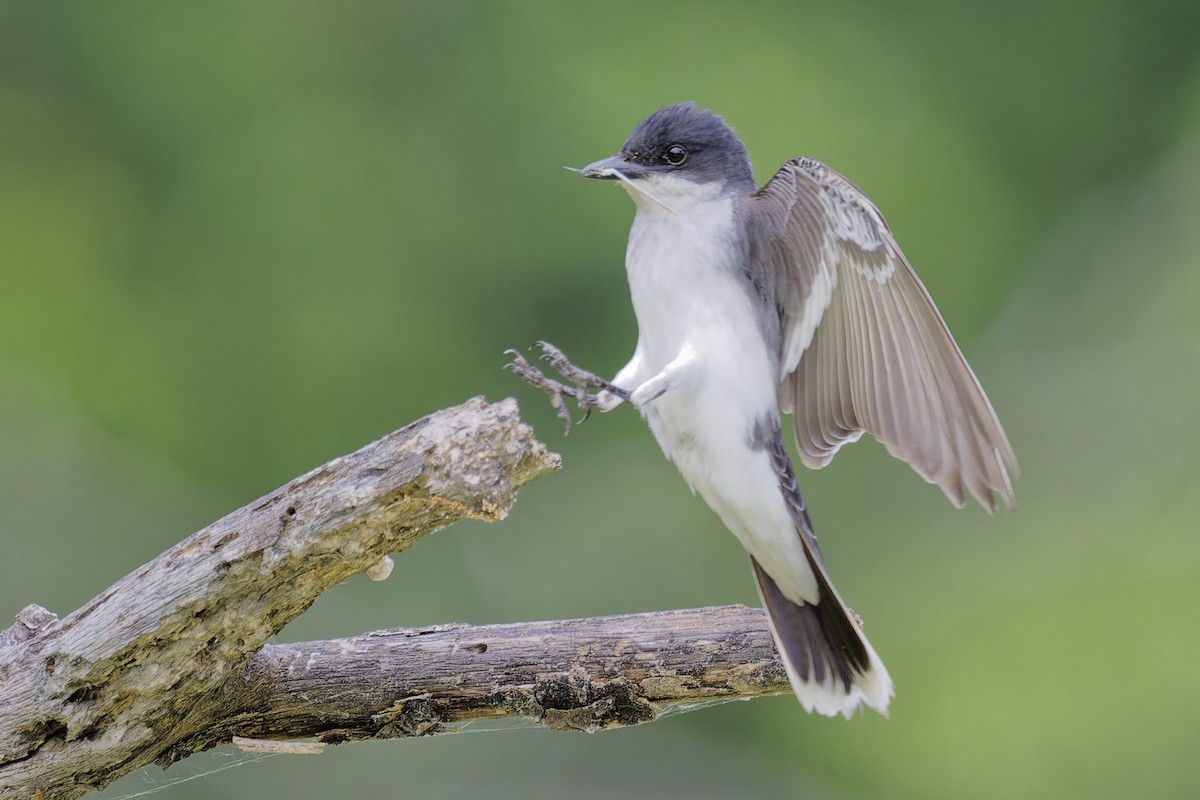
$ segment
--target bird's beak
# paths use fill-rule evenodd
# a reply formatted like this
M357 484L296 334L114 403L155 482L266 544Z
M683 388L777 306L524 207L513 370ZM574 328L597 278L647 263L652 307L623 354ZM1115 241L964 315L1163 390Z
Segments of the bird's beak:
M595 162L583 168L580 172L584 177L599 179L618 179L622 176L627 179L633 179L641 176L645 171L644 166L629 161L618 154Z

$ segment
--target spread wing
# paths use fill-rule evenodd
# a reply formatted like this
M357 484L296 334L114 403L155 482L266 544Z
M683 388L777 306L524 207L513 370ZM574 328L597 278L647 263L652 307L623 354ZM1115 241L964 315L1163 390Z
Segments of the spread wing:
M752 279L766 300L775 304L780 316L781 410L794 413L796 445L803 463L813 469L827 465L841 446L869 431L891 454L907 462L928 481L939 485L955 505L963 506L965 489L990 511L998 494L1011 508L1014 498L1007 470L1018 471L1015 456L990 403L927 292L904 257L879 211L853 184L815 159L800 158L788 161L766 185L745 200L741 210L747 230Z

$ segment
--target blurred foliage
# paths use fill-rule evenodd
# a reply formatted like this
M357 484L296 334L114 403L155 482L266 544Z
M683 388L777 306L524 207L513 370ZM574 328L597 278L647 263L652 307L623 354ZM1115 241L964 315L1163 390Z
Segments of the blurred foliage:
M1195 797L1200 791L1191 752L1199 738L1200 424L1200 5L1184 2L891 3L863 0L807 8L791 3L288 2L0 2L0 505L0 612L37 602L63 614L197 528L298 474L430 411L476 395L517 395L545 440L565 455L565 471L529 487L505 523L453 527L405 555L386 584L354 580L332 591L282 636L317 639L395 625L535 619L756 600L739 547L664 461L633 412L596 419L565 441L543 400L500 369L502 349L546 337L600 372L617 370L636 337L621 264L631 205L625 196L562 171L613 152L644 113L689 98L723 113L743 134L763 179L789 155L816 155L848 175L879 203L989 390L1023 463L1016 514L961 513L873 443L847 449L830 469L800 476L834 573L898 682L892 720L807 718L790 698L716 707L634 730L588 737L526 731L336 748L317 759L278 758L165 788L163 798L368 794L517 797ZM233 763L227 751L126 778L103 795L114 798Z

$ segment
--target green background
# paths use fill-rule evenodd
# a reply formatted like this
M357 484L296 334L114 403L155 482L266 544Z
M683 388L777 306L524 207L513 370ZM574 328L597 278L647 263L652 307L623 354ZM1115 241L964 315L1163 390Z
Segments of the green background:
M636 340L621 261L632 206L624 193L562 171L612 153L645 112L687 98L723 113L744 137L763 180L788 156L814 155L850 177L879 204L993 398L1022 464L1016 513L961 512L873 442L846 449L829 469L799 476L840 591L862 616L898 687L891 720L809 718L790 697L737 703L592 737L530 729L333 747L320 757L276 757L165 788L158 798L389 796L414 797L1196 797L1195 749L1200 740L1200 490L1200 4L1187 2L763 3L13 2L0 5L0 611L7 618L32 601L64 614L201 526L309 469L429 412L476 395L517 396L544 441L564 455L565 470L527 488L507 521L448 528L401 557L387 583L357 578L331 591L280 640L336 637L389 626L544 619L757 600L736 541L688 490L628 408L592 421L566 440L541 397L501 370L503 348L550 338L581 364L612 374ZM121 797L239 762L228 749L127 776L103 796Z

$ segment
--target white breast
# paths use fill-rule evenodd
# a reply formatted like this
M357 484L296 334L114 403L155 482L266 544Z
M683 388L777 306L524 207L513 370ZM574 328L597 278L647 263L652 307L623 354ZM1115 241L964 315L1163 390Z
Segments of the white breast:
M732 233L732 210L728 198L701 203L687 211L673 214L638 212L631 229L626 261L632 301L648 356L656 368L661 368L673 359L685 341L708 334L712 325L736 323L730 316L746 316L751 310L742 290L735 282L731 269L733 258Z
M646 379L658 373L685 351L693 353L696 359L682 380L687 381L642 410L664 450L698 490L709 467L702 463L689 470L685 451L698 446L718 447L723 439L747 443L753 423L775 410L774 369L759 332L749 294L739 282L731 199L720 197L697 200L682 208L679 196L662 198L676 210L672 213L655 204L640 204L631 230L626 262L632 302L639 327L639 349Z
M680 383L641 410L666 455L748 549L796 600L815 597L816 587L765 450L752 446L751 437L755 423L777 416L777 363L762 337L750 293L742 283L732 202L728 197L697 195L694 183L674 192L672 185L657 184L650 189L670 210L631 191L638 205L627 252L627 269L632 300L639 327L640 380L652 378L687 350L695 356Z
M756 323L747 291L739 284L732 199L720 194L719 187L699 185L670 175L657 178L648 188L654 199L630 189L638 208L629 237L626 264L633 307L638 320L642 352L652 373L662 369L689 343L707 358L719 358L724 350L737 345L737 333Z

